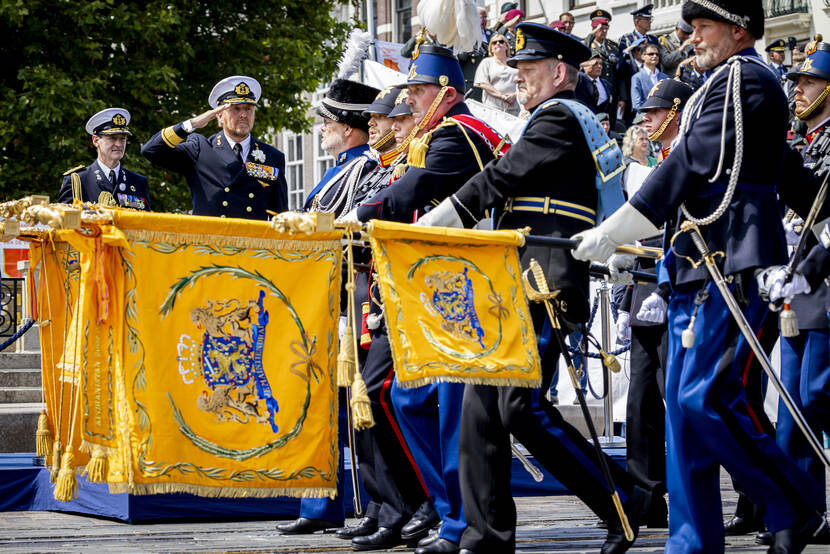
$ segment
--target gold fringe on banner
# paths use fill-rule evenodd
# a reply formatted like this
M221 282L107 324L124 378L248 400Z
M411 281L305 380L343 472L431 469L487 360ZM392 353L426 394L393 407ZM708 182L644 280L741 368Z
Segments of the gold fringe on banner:
M329 250L340 246L339 240L303 240L256 238L241 236L204 235L200 234L139 230L124 230L124 234L127 239L156 243L175 243L210 244L214 246L226 247L286 250Z
M77 491L77 479L75 469L75 460L74 455L71 451L67 451L63 456L54 491L54 498L61 502L68 502L74 499Z
M144 495L178 493L187 493L208 498L270 498L281 497L304 498L328 498L334 500L336 493L336 488L331 489L315 488L250 488L228 487L214 487L181 483L135 483L131 484L125 483L109 483L109 492L113 494L127 493L135 495Z
M48 420L46 412L43 408L39 414L36 436L36 452L37 456L46 456L49 452L50 444L52 444L53 438L50 430L48 426Z
M351 405L353 413L353 422L355 429L362 430L370 428L375 425L371 409L371 405L366 386L359 372L356 372L354 378L351 390Z

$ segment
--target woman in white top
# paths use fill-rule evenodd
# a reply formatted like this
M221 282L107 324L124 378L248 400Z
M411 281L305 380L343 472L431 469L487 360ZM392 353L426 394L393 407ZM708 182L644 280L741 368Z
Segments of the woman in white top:
M494 34L488 45L490 56L481 61L475 73L474 82L475 86L481 88L483 92L482 99L483 104L506 112L512 115L519 115L520 107L516 98L516 87L514 79L518 71L508 66L506 62L509 55L509 50L506 37L501 34Z

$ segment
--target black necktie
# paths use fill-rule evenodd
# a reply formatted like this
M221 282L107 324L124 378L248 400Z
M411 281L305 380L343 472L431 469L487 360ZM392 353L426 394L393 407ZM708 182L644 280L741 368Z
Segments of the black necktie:
M242 148L241 144L237 143L233 145L233 150L235 151L240 162L242 162Z
M109 173L109 181L111 186L111 190L114 191L116 186L116 181L115 174L114 170L111 169Z
M596 79L592 80L593 85L594 97L595 104L599 104L599 96L600 98L598 85Z

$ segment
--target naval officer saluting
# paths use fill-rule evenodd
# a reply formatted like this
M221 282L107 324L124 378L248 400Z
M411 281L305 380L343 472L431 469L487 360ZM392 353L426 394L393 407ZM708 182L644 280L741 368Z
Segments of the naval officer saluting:
M97 160L87 167L80 166L68 171L64 175L58 198L58 202L71 203L75 197L85 202L99 202L101 194L110 195L119 206L144 210L150 210L148 181L147 177L122 168L121 161L124 155L128 136L132 136L127 126L130 120L130 113L122 108L107 108L90 117L86 124L86 130L92 137L92 143L97 151Z
M261 93L261 86L255 79L245 76L230 76L216 84L210 94L209 103L213 108L196 117L166 128L155 134L142 148L141 152L149 161L166 169L184 175L190 188L194 215L243 218L264 220L268 218L268 211L279 212L287 210L287 187L284 175L285 158L282 152L252 136L257 106ZM216 118L223 130L207 138L192 131L206 126Z

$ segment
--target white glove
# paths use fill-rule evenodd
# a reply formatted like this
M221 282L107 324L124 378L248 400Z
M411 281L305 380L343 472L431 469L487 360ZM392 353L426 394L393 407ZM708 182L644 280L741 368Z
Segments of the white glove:
M602 263L610 257L619 245L659 234L659 229L640 212L629 203L626 203L597 227L577 234L572 237L581 241L579 245L572 251L574 258L586 261L596 261Z
M631 273L625 271L634 267L636 261L634 256L619 254L614 254L608 261L607 265L610 275L607 281L613 284L626 285L633 284L633 279Z
M799 243L800 238L799 234L795 231L795 227L803 227L804 221L800 217L796 217L789 221L784 221L784 228L787 245L791 246L795 246Z
M337 221L340 222L359 222L357 215L357 208L353 208L352 210L340 217Z
M655 292L654 292L642 302L640 309L636 315L636 318L642 321L653 323L664 323L666 320L667 304L663 298Z
M623 343L631 341L631 327L629 326L630 316L629 312L619 311L617 317L616 323L617 339L617 343Z
M464 228L463 223L458 214L451 200L447 198L420 218L415 224L421 226L446 227Z
M785 282L786 276L786 270L783 268L772 274L770 278L769 296L770 302L776 302L783 299L785 303L790 303L795 295L808 293L812 290L804 275L794 271L789 280Z

